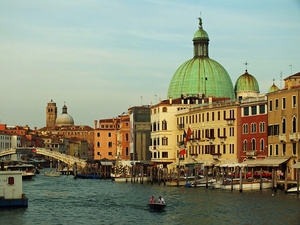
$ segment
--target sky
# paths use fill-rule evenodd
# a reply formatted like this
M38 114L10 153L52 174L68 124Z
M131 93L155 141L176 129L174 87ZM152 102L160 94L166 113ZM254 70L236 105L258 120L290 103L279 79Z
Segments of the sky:
M275 80L276 85L283 88L284 83L282 79L293 74L300 72L300 0L188 0L42 0L1 0L0 15L0 123L11 126L18 125L41 128L46 125L46 105L53 99L58 108L58 115L62 113L62 108L65 103L68 108L68 112L74 119L76 125L88 125L94 128L94 120L116 117L134 106L157 104L161 100L167 99L168 88L172 77L181 64L193 57L193 37L198 28L199 22L197 18L201 15L204 30L208 33L210 39L209 48L209 56L221 64L228 72L234 85L238 77L246 71L246 60L248 72L256 78L259 84L261 94L266 93Z

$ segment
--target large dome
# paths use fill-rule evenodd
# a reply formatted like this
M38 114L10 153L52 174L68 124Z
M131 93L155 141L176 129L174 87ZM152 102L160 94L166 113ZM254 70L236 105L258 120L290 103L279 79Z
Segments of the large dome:
M232 82L227 72L224 67L214 60L207 57L197 57L183 63L177 70L174 75L169 86L168 95L173 97L171 98L179 98L183 93L188 94L195 94L202 93L206 95L206 96L211 95L215 97L225 97L234 98L234 94Z
M203 30L201 17L199 19L199 30L195 33L193 38L194 52L194 57L181 65L174 74L170 83L167 97L180 98L182 94L192 95L196 95L202 93L206 96L212 95L214 97L225 97L234 98L234 94L233 85L230 77L224 67L214 60L210 59L208 55L208 50L209 38L207 33Z
M63 109L62 115L61 113L56 119L56 125L59 126L72 126L74 125L74 121L72 117L72 116L67 113L67 108L64 104Z
M247 72L247 70L246 69L245 73L238 78L235 84L235 91L254 91L259 92L259 86L257 81L254 76L253 76Z

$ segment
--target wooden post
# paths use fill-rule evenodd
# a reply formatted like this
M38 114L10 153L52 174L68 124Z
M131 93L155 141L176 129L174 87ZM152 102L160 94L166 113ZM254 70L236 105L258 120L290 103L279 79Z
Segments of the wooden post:
M179 186L180 176L180 168L178 168L177 181L177 186Z
M144 180L144 166L142 166L142 179L141 183L143 184Z
M225 176L224 173L224 167L221 168L222 178L222 182L220 183L224 183Z
M248 167L247 170L245 166L243 170L244 172L244 179L247 179L247 175Z
M286 187L288 187L287 183L288 177L288 170L286 165L285 176L285 192L286 192L288 188Z
M297 175L297 195L299 195L299 185L300 181L299 183L300 177L299 169L297 167L296 171Z
M208 168L206 165L205 170L206 184L206 189L208 189Z
M252 168L251 175L253 179L254 177L254 168L252 166Z
M77 165L75 161L74 166L73 172L74 174L74 178L76 178L77 174Z
M233 191L233 170L231 173L231 191ZM232 171L233 169L235 167L232 167Z
M240 192L242 192L242 185L243 187L242 179L243 181L242 172L242 168L240 168Z
M274 171L274 177L275 175L274 180L274 191L277 192L277 171Z
M153 183L153 167L151 165L150 170L150 179L152 185Z
M262 190L262 168L260 168L260 190Z
M237 178L238 170L237 172L238 168L239 167L234 167L235 177L236 178Z
M274 190L274 167L272 167L272 190Z

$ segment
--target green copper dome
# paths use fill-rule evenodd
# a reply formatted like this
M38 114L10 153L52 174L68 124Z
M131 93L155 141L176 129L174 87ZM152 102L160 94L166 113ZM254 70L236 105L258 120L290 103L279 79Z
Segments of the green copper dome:
M269 88L268 93L274 92L279 90L279 89L273 82L273 85Z
M169 86L168 97L172 96L172 98L180 98L182 94L192 95L196 95L202 92L206 96L212 95L214 97L225 97L234 98L234 94L233 85L230 77L224 67L214 60L209 58L208 54L208 50L209 38L207 34L202 27L202 21L199 17L199 30L195 34L193 39L194 51L194 57L191 59L183 63L177 70L173 76Z
M259 86L257 81L254 76L253 76L247 72L247 69L246 72L238 78L235 84L235 91L255 91L259 92Z

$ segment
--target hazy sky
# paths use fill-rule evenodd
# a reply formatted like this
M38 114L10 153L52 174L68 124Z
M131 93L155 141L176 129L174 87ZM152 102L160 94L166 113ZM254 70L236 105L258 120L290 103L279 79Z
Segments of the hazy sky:
M2 0L0 10L0 79L1 83L0 106L0 122L9 125L27 125L40 128L46 125L46 105L52 98L58 105L58 116L65 101L68 108L68 113L73 116L76 125L89 125L94 127L94 120L116 117L134 106L159 103L159 99L167 99L168 86L174 73L181 64L193 57L193 35L198 29L198 18L201 12L203 27L210 37L209 52L210 57L218 62L227 70L234 84L239 76L245 72L245 60L249 63L247 71L258 79L261 93L266 93L272 84L274 77L277 87L284 86L280 79L281 71L283 78L300 71L300 0L189 0L150 0L146 1L138 0L25 0Z

